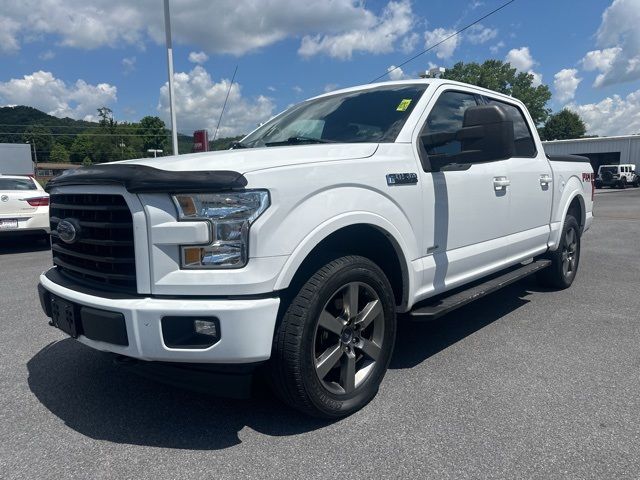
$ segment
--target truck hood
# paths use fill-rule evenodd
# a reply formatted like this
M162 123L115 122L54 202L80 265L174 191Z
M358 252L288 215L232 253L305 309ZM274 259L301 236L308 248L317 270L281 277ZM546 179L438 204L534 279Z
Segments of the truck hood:
M199 153L165 157L130 160L112 163L123 165L140 165L168 171L184 172L197 171L235 171L243 174L259 170L299 164L367 158L373 155L378 147L378 143L353 143L349 144L320 144L241 149Z

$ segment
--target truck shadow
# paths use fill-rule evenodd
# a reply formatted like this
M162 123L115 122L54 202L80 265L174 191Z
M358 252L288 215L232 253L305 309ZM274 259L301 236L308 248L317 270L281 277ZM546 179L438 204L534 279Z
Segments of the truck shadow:
M49 242L44 240L41 236L26 235L22 236L13 236L5 238L0 238L0 255L7 254L24 253L49 250L51 248Z
M239 433L245 426L269 436L289 436L329 427L331 422L309 418L283 405L262 387L252 399L243 401L221 399L155 382L136 375L115 365L110 356L94 351L71 339L66 339L48 345L27 362L29 387L41 403L69 427L90 438L125 444L196 450L213 450L229 448L240 443ZM527 285L521 282L503 290L503 295L493 295L438 320L427 323L400 322L396 347L390 368L395 369L411 368L526 303Z

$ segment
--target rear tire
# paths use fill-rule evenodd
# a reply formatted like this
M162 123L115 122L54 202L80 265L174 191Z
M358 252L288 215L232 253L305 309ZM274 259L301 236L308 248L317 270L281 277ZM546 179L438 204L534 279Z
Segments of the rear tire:
M362 408L375 396L386 372L393 350L396 328L395 302L392 287L381 269L369 259L358 256L345 256L329 262L312 275L289 302L276 329L269 368L272 387L277 395L287 404L309 415L330 419L344 417Z
M547 254L547 258L553 261L551 265L538 273L537 277L540 284L546 287L557 289L565 289L571 286L577 273L580 257L580 228L576 219L571 215L567 215L563 227L560 238L560 242L556 250Z

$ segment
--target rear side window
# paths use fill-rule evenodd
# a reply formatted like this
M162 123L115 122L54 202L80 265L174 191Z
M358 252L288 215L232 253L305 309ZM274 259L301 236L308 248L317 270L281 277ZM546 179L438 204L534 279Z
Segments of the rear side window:
M477 105L475 95L467 93L452 91L446 91L440 95L428 116L422 132L423 135L429 135L430 140L424 142L424 146L431 162L436 162L461 153L461 142L455 138L455 134L463 127L464 114L467 108Z
M30 179L1 178L0 179L0 190L8 190L6 191L15 190L23 191L26 190L37 190L35 183Z
M530 130L527 122L521 110L516 106L500 101L488 98L486 103L498 105L506 111L509 119L513 121L514 128L515 154L516 157L534 157L536 154L536 147Z

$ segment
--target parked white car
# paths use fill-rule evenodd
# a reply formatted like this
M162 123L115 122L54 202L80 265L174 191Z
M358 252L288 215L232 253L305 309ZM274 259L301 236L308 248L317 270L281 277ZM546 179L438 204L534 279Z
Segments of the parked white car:
M0 237L11 235L40 235L47 238L50 230L49 221L49 195L33 177L25 176L14 176L0 175Z
M634 164L623 164L619 165L602 165L598 168L598 172L595 181L596 188L601 188L605 186L611 187L615 187L623 189L629 186L638 187L640 183L640 179L636 173L636 168Z
M477 87L436 78L372 84L331 92L296 105L259 127L228 151L128 161L77 169L50 181L53 267L40 277L39 296L51 323L84 344L148 369L160 362L183 375L194 364L216 376L220 389L233 372L235 389L248 388L251 370L262 364L279 396L292 406L313 415L334 418L350 414L373 399L383 379L394 348L397 314L405 311L417 320L434 318L535 272L544 285L565 289L573 283L579 265L581 235L592 225L593 171L587 157L546 156L534 124L524 105L514 98Z

